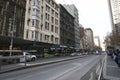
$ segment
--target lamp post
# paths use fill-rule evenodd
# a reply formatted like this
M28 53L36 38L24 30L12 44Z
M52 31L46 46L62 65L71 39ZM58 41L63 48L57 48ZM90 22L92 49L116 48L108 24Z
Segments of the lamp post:
M11 40L9 48L10 52L10 57L12 55L12 51L13 45L13 31L11 31Z
M10 55L9 56L13 55L12 54L13 42L13 37L14 33L13 28L14 24L12 25L13 20L10 18L9 19L9 29L10 37L11 37L9 49L10 51Z

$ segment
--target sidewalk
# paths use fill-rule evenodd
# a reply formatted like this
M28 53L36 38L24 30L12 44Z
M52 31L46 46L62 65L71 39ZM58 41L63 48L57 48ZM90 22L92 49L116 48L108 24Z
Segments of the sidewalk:
M24 63L13 64L7 65L2 65L0 68L0 74L13 71L19 70L27 68L29 68L42 65L54 63L68 60L76 59L82 57L84 57L84 55L80 55L82 56L70 57L61 57L47 58L41 59L31 62L27 62L26 64Z
M106 72L105 76L106 74L105 78L108 80L120 80L120 67L118 67L118 66L115 62L111 57L112 56L107 56L106 58L107 58L106 68Z

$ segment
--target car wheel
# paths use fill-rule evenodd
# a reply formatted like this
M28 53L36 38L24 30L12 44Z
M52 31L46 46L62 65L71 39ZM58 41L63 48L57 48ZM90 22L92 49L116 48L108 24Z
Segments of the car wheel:
M31 60L34 61L35 61L35 60L34 56Z

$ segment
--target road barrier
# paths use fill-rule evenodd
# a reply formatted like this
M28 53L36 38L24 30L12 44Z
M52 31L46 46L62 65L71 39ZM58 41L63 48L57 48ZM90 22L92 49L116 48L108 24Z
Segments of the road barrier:
M101 60L101 65L100 72L98 78L98 80L104 79L103 78L103 71L105 59L103 60Z
M88 71L80 80L102 80L103 78L103 70L105 59L105 57L103 57L105 55L101 55L102 57L103 58L101 58L97 61L96 62ZM91 65L92 65L92 64L91 63Z
M24 56L0 56L0 70L1 70L3 65L6 65L12 63L12 64L19 63L20 62L20 58L21 58L25 57L25 59L27 58ZM26 59L25 62L24 63L26 67L26 61Z

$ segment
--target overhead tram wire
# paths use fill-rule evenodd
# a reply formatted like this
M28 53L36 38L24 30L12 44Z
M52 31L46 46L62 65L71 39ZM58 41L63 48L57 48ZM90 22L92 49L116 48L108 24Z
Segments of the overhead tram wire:
M80 10L77 11L79 12L79 15L81 15L79 17L80 20L81 20L84 24L81 23L79 22L81 25L83 25L83 27L89 27L93 25L90 25L84 17L80 11ZM73 3L74 5L77 5L77 3L75 3L73 0L70 0L70 3ZM63 0L64 4L69 4L65 0ZM77 7L77 6L76 6ZM71 8L71 7L70 7ZM81 16L81 17L80 17Z
M89 24L82 14L82 11L81 13L79 9L78 11L80 16L81 16L82 22L84 22L84 25L87 27L93 26ZM71 4L72 3L75 5L77 5L77 3L75 1L71 0ZM80 17L78 18L80 19ZM80 0L78 0L78 1L79 1ZM76 6L76 7L77 7L78 6ZM79 23L80 23L80 22L79 21ZM82 24L81 23L81 25L82 25ZM84 27L84 26L83 25L83 27Z
M67 1L63 0L64 4L67 3L65 2Z

